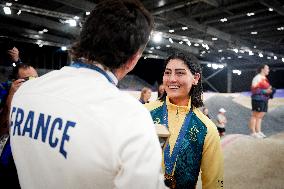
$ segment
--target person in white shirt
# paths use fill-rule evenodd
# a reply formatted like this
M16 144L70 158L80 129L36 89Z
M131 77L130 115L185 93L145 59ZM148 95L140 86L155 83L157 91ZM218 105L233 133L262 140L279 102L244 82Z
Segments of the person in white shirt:
M220 137L221 137L225 135L227 119L225 115L226 111L224 108L220 108L218 113L217 116L217 129L219 133Z
M136 99L120 91L116 86L117 82L135 67L148 41L150 33L153 27L153 21L148 11L137 0L107 0L98 3L87 19L82 29L79 40L72 48L71 53L74 60L72 64L57 71L51 72L25 84L18 90L13 98L10 115L11 124L10 133L12 151L19 177L20 184L22 189L121 189L156 189L165 187L161 170L162 153L150 114Z

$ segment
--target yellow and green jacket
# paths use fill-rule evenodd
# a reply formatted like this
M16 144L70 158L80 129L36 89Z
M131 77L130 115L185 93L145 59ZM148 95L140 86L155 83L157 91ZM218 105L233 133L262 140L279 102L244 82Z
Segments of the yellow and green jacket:
M175 178L177 186L177 189L188 189L195 188L198 178L201 169L202 187L204 189L214 189L223 188L223 156L220 143L220 138L218 132L214 123L197 108L192 107L192 113L185 131L184 137L179 140L181 144L178 150L173 172L172 174ZM181 128L184 122L185 118L188 114L191 108L191 101L189 100L188 106L177 106L171 103L167 97L163 102L159 100L145 105L150 112L154 123L164 124L163 120L165 116L164 109L166 106L167 110L167 127L170 133L169 144L170 150L170 154L172 154L175 145ZM165 172L165 156L163 153L163 167Z

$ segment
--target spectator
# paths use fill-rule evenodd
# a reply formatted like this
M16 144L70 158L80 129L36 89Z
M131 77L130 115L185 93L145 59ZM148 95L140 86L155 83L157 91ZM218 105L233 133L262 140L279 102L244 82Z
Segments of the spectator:
M142 104L149 103L149 99L151 98L151 94L152 92L150 88L146 87L145 87L141 90L140 99L139 100Z
M265 114L268 110L268 100L273 97L274 92L275 92L269 82L266 76L268 76L269 72L269 66L267 65L261 65L257 70L257 75L253 78L251 88L251 94L252 112L249 124L249 127L251 131L251 136L255 138L263 138L267 136L261 131L261 126L262 120Z
M207 107L203 107L202 110L203 114L206 115L210 120L209 111Z
M118 189L123 188L150 189L165 188L161 175L161 148L150 115L138 101L129 95L122 92L116 87L118 81L134 68L142 54L148 40L153 27L152 17L138 0L105 0L99 2L84 23L78 42L72 48L71 53L74 61L71 65L49 73L21 87L14 96L11 109L11 123L10 132L13 155L18 172L21 188L26 189L34 188L41 189L52 189L56 188L65 189L89 188Z
M160 84L158 88L158 99L161 99L163 96L165 92L165 86L164 88L163 84Z
M226 110L224 108L220 108L217 115L217 129L219 133L220 138L221 137L225 135L225 130L227 129L225 129L227 121L227 119L225 115Z
M24 82L28 79L34 78L38 76L36 70L32 67L26 64L21 63L16 65L13 69L12 77L12 82L6 82L6 88L3 88L2 94L7 94L2 96L1 97L1 103L0 124L1 122L0 129L0 146L0 156L1 154L0 163L0 175L1 185L5 185L10 187L14 189L16 188L20 188L17 173L12 154L10 145L9 134L9 118L8 113L10 109L11 101L16 91L21 87ZM11 83L11 85L8 84Z
M165 182L168 187L178 189L195 188L198 178L201 169L201 172L203 189L219 188L223 188L223 156L221 150L220 139L216 127L213 122L208 119L198 108L204 105L202 99L201 68L197 59L192 55L186 55L181 53L177 53L169 57L165 62L165 69L163 77L163 85L165 86L166 96L160 100L145 105L150 111L152 118L155 123L165 125L170 131L169 144L165 147L164 154Z

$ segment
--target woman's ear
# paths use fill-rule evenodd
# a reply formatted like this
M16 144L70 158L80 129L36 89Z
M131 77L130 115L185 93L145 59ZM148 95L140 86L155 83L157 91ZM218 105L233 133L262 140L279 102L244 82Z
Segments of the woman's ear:
M200 73L196 73L195 75L194 73L194 77L193 80L194 78L193 85L197 85L199 81L200 77Z

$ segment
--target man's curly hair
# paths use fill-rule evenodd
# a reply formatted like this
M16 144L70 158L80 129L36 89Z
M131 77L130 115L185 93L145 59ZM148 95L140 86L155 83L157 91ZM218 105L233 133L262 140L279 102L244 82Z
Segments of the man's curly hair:
M112 70L117 69L127 62L127 60L139 50L143 50L148 42L153 26L153 18L140 2L136 0L104 0L97 4L95 8L88 17L82 29L79 40L78 42L74 44L70 52L73 59L85 58L89 61L95 61L103 65Z

